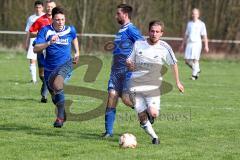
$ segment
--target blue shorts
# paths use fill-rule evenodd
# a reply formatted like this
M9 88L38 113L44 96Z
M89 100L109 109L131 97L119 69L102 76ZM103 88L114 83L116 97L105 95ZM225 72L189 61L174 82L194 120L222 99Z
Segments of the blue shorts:
M58 67L51 71L46 69L44 71L44 77L47 85L50 92L54 90L53 89L52 86L51 86L53 82L56 77L57 76L59 75L63 77L64 79L64 83L66 83L71 77L73 69L72 59L71 59L62 65Z
M40 68L44 68L45 59L43 54L41 53L42 54L38 53L37 56L38 67Z
M129 76L130 74L131 73L126 70L112 70L110 76L110 78L108 82L108 91L112 90L112 89L118 92L119 94L119 96L121 96L123 92L127 92L128 90L128 84L130 76Z

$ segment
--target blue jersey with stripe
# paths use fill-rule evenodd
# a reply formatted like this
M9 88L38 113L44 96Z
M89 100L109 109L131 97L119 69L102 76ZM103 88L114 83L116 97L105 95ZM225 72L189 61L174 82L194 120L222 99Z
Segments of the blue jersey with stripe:
M43 27L38 34L34 44L38 44L45 43L51 40L51 37L55 35L58 35L59 39L55 42L57 43L52 44L46 48L45 66L43 67L47 70L53 70L57 67L65 63L71 59L71 49L72 43L71 43L76 37L76 31L74 27L72 26L64 26L64 28L60 31L56 31L52 25L48 25L48 26Z
M119 31L116 35L114 42L113 58L113 64L112 69L121 69L126 68L126 60L132 51L133 45L135 42L136 41L143 38L140 32L137 28L137 27L132 24L133 23L129 23L127 24L122 26Z

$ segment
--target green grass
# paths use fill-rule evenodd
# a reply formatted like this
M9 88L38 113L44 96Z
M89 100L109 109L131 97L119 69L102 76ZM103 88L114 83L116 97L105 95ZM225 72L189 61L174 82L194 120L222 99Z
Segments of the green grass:
M120 102L118 106L117 117L115 125L115 136L108 140L100 139L99 136L104 130L104 115L88 121L67 121L62 129L53 129L52 124L55 118L53 105L50 101L46 104L39 103L39 96L40 82L36 85L29 83L30 79L30 75L28 67L28 62L23 54L3 53L0 56L0 72L1 74L0 83L0 155L1 159L68 159L117 159L121 160L126 159L161 159L165 160L172 159L193 160L191 159L205 160L220 159L224 160L239 159L240 155L240 78L239 74L240 66L240 62L202 60L201 65L202 72L200 79L196 81L189 80L191 70L185 66L182 59L179 60L179 66L181 79L185 87L185 92L183 96L175 88L169 93L162 96L161 101L161 108L162 116L155 122L154 127L161 140L161 145L157 146L152 146L150 138L139 126L135 112L126 107ZM103 62L103 67L95 83L83 82L83 76L87 66L83 66L75 70L72 78L68 84L106 91L111 61L111 56L99 56ZM71 112L78 113L82 113L95 108L101 103L101 100L77 95L67 95L67 99L73 100ZM126 132L129 132L135 135L138 141L138 145L136 149L119 149L118 142L119 135ZM167 82L174 83L170 70L167 73L164 77Z

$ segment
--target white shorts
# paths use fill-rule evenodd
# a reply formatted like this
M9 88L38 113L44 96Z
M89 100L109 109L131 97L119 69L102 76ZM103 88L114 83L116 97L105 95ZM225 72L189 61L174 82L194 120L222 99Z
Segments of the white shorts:
M185 59L192 59L199 60L200 58L200 56L202 48L202 42L188 42L186 46L185 53Z
M146 110L150 107L152 107L158 110L160 110L160 96L156 96L154 97L150 96L146 96L146 95L139 93L137 93L133 96L134 100L134 104L135 110L138 112L136 113L140 113Z
M32 47L33 41L36 39L34 38L30 38L30 41L28 50L27 55L27 59L37 60L37 53L36 55L33 51L33 45Z

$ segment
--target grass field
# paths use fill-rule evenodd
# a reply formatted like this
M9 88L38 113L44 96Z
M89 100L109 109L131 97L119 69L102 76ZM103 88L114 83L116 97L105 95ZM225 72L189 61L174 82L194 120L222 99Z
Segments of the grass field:
M240 153L240 62L226 61L222 60L218 61L203 60L201 63L202 72L199 80L195 81L189 81L190 69L186 67L180 57L179 66L181 79L185 87L185 92L183 96L175 88L169 93L162 96L161 101L161 110L162 116L155 122L154 127L161 140L161 145L157 146L153 146L150 139L139 126L136 115L134 111L126 107L121 102L118 106L117 117L115 125L115 134L113 138L107 140L99 138L104 129L104 116L86 121L67 121L62 129L53 128L52 124L55 119L54 111L54 107L52 103L42 104L39 101L39 95L40 83L34 85L30 83L30 75L28 67L28 63L24 54L0 53L0 71L1 75L0 84L0 156L2 160L9 159L52 159L50 160L59 159L105 159L117 159L121 160L130 159L146 160L155 159L160 159L165 160L172 159L193 160L191 159L206 160L219 159L226 160L239 159ZM83 77L86 66L80 67L74 71L74 75L68 84L79 86L94 88L98 90L106 91L111 60L111 56L99 56L103 62L103 67L95 83L83 82ZM74 101L71 110L74 113L82 113L93 109L102 102L93 98L76 95L67 95L66 98ZM118 142L119 135L126 132L129 132L137 136L138 144L137 149L119 149ZM170 70L164 77L167 82L174 84Z

